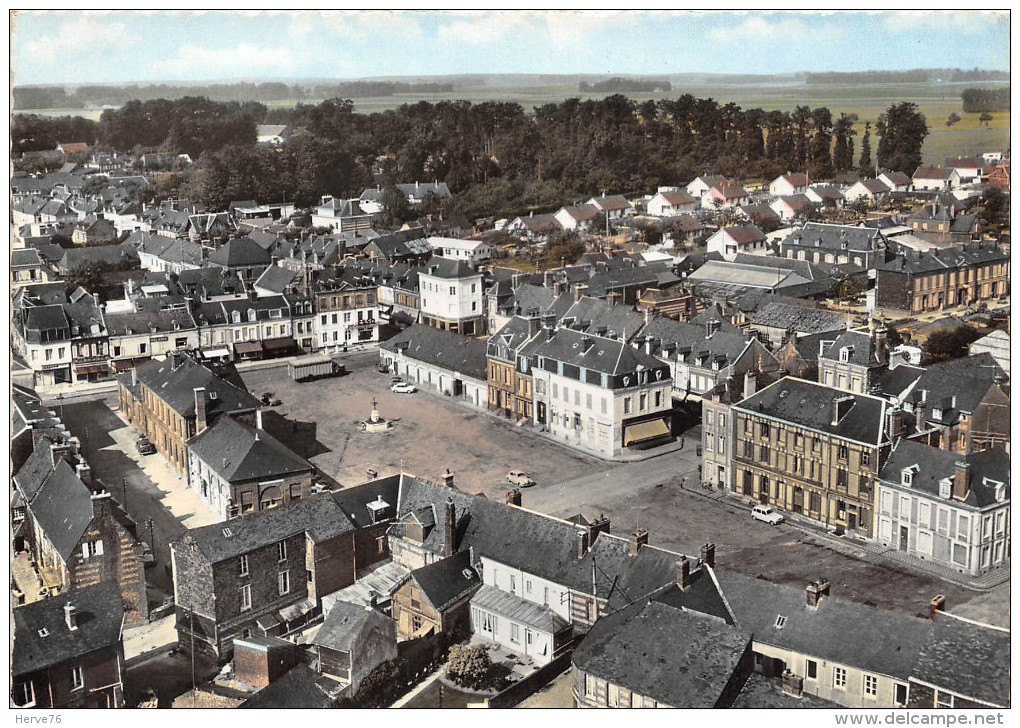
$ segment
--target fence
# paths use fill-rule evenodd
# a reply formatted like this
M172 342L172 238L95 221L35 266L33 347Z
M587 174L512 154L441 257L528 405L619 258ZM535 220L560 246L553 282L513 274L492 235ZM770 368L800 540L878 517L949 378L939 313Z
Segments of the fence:
M572 654L571 649L529 675L488 699L488 708L512 708L550 682L570 667Z

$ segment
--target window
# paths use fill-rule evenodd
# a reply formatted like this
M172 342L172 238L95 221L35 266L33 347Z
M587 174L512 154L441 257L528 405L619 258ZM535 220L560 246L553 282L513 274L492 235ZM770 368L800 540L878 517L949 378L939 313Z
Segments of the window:
M632 409L632 398L627 396L624 400L624 414L629 414Z
M837 688L845 688L846 684L846 669L839 667L833 667L833 686Z
M241 611L246 611L252 609L251 592L251 585L245 585L240 588L241 608L240 606Z
M103 555L103 544L101 540L97 540L83 543L82 548L82 554L84 560L90 557L99 556Z
M770 425L764 422L760 424L760 435L763 439L769 437L770 433Z
M147 344L143 342L139 344L139 353L141 354L145 354L147 349Z
M16 684L12 694L14 704L19 707L31 707L35 705L34 687L31 680L25 682Z
M722 436L719 436L717 442L717 453L722 454L726 453L726 438Z
M878 695L878 680L877 676L871 675L864 675L864 694L873 697Z
M287 559L287 546L285 541L278 542L278 560L283 561Z
M481 612L482 622L482 631L484 632L493 633L496 627L497 621L495 616L486 612Z
M842 460L847 460L849 455L849 451L848 446L844 444L839 444L837 450L837 457Z
M937 690L935 692L935 707L940 708L948 708L952 709L954 706L954 697L952 694Z
M770 454L768 445L761 445L759 455L759 460L765 463L768 463Z
M417 615L412 615L411 621L412 631L413 633L417 633L421 629L422 625L422 620L421 616Z
M511 574L509 576L509 581L510 589L511 593L516 593L516 579L515 575Z
M718 425L720 429L724 428L726 425L726 413L718 413Z
M860 455L860 463L862 467L867 467L871 465L870 451L866 450L863 450Z
M278 577L278 590L280 596L290 593L290 587L289 570L285 571L279 572Z
M895 686L895 706L906 706L908 699L908 685L897 683Z
M838 468L836 475L836 486L843 489L847 488L848 480L848 471L842 468Z
M813 660L806 660L806 677L809 679L817 679L817 662Z
M80 665L72 667L71 672L71 690L77 690L84 688L84 680L83 669Z
M786 616L779 614L781 615L777 615L774 625L775 629L781 629L785 626L786 620Z
M519 644L520 640L519 633L519 625L516 623L511 623L510 628L510 638L511 642Z
M240 565L239 576L245 576L249 575L249 564L247 555L242 555L239 560L240 561Z
M596 695L596 680L591 674L584 674L584 693L586 698L594 698Z
M118 358L121 354L121 348L119 345L115 345L114 347L113 345L113 356ZM33 350L33 359L34 357L35 352Z

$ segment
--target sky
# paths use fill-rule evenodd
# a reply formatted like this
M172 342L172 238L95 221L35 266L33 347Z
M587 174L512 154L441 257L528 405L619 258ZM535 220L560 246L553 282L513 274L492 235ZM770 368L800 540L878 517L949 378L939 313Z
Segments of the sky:
M776 73L869 70L897 70L938 66L1009 70L1009 15L974 11L940 12L813 13L790 11L771 13L556 11L300 12L22 11L13 19L12 68L16 85L180 81L252 80L442 75L472 73L656 74L679 73Z

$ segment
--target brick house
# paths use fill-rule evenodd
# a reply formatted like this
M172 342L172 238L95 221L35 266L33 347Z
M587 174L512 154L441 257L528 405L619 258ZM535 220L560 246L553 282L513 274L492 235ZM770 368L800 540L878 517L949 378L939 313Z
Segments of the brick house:
M391 616L396 623L398 642L433 634L466 635L470 627L469 603L471 598L483 584L471 565L469 552L463 551L449 557L411 571L392 594Z
M393 513L402 476L394 476L336 492L313 495L293 505L245 515L227 522L190 530L171 546L176 608L176 627L181 648L189 651L194 638L195 649L212 654L222 661L230 658L233 638L263 635L284 636L322 617L322 597L354 583L359 572L389 555L384 532Z
M181 475L187 476L187 442L199 432L215 422L224 414L230 414L242 420L253 419L259 404L258 400L243 389L221 378L187 353L173 352L163 361L153 360L140 365L120 376L118 392L120 410L131 425L148 439Z
M339 600L333 605L312 641L312 649L318 661L318 672L337 681L348 689L347 696L356 694L363 680L370 675L382 663L396 659L398 654L394 620L377 609Z
M14 485L24 505L25 520L17 531L38 566L43 589L51 596L101 584L113 584L124 604L123 611L127 625L134 626L147 623L148 611L142 553L135 526L109 493L92 491L81 478L91 481L88 465L65 444L56 444L44 436L14 479Z
M113 584L99 584L13 609L14 630L11 663L12 682L11 707L62 708L119 708L123 706L124 654L122 640L124 617L119 594Z

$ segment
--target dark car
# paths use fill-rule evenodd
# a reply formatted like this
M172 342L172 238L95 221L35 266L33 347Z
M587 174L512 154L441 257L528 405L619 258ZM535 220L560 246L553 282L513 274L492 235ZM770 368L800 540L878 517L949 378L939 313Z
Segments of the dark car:
M138 452L142 455L150 455L155 453L156 449L146 436L142 436L137 439L135 444Z

